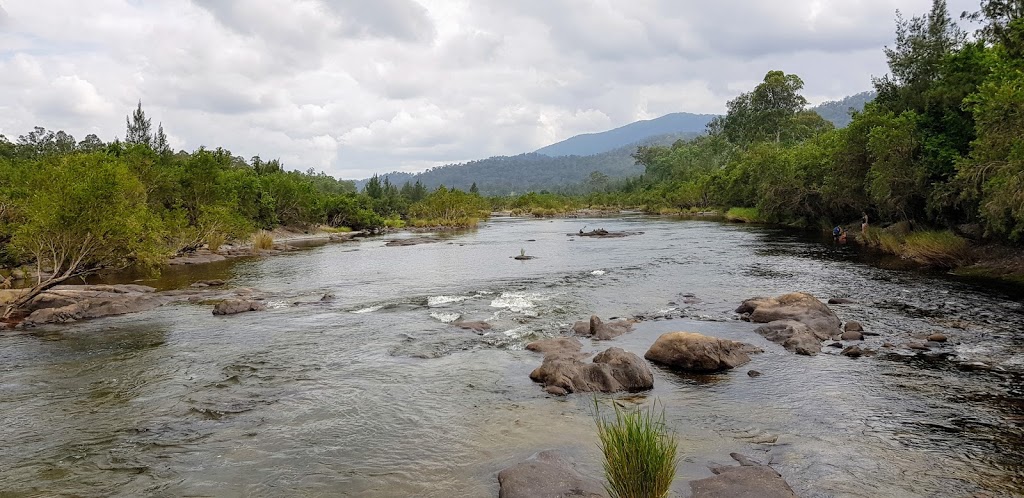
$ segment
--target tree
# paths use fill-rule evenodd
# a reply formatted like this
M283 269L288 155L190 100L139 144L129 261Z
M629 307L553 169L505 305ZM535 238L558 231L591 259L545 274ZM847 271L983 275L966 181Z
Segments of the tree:
M479 195L479 190L477 186L476 182L473 182L468 192L475 195Z
M126 132L125 143L132 145L142 145L153 146L153 136L151 133L151 120L147 118L141 106L141 100L139 100L137 108L130 117L126 115Z
M374 199L380 199L384 193L381 181L378 175L374 174L367 182L364 188L363 192L371 198Z
M728 112L725 117L715 119L707 126L711 134L722 134L733 144L746 145L760 141L789 142L799 138L792 133L793 119L807 106L807 100L799 93L805 83L795 74L786 74L782 71L770 71L765 75L764 79L752 92L744 93L727 103Z
M977 23L985 23L978 31L979 38L991 44L999 44L1003 45L1011 57L1019 58L1024 56L1024 30L1022 24L1024 17L1024 0L982 0L980 10L973 13L964 12L960 17Z
M15 231L11 243L34 259L41 274L35 285L15 301L4 313L5 318L22 309L44 291L63 282L106 268L121 268L133 263L153 263L160 257L160 248L156 236L160 232L146 206L145 191L142 185L121 160L100 153L50 157L33 167L27 182L32 193L20 206L21 223ZM49 276L43 277L43 271L49 271Z
M159 123L157 132L152 139L152 145L155 152L162 154L170 153L171 151L167 138L162 126L162 123Z
M88 134L83 140L78 143L77 147L78 151L87 153L96 152L102 150L105 146L104 142L95 134Z

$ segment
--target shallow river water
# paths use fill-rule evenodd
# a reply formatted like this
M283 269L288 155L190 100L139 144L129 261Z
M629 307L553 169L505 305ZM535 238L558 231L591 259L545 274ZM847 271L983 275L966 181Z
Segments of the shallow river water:
M171 270L151 285L168 289L206 278L228 278L231 286L255 288L272 295L268 311L225 317L212 316L210 305L180 304L146 312L0 337L0 496L497 496L496 472L546 448L564 449L591 475L599 476L600 464L590 395L549 398L527 376L542 358L522 348L530 340L562 334L573 321L595 314L605 317L648 316L632 333L607 343L584 343L588 351L617 346L642 355L662 332L684 330L749 342L766 350L740 369L714 376L685 376L655 367L655 389L640 396L599 396L664 408L683 455L674 492L686 497L690 480L709 476L707 461L729 462L729 452L741 452L776 468L801 496L1024 496L1024 313L1019 294L953 278L870 265L852 250L777 229L627 216L621 219L526 220L494 219L472 232L447 235L443 243L385 248L385 238L325 245L282 256ZM896 347L871 358L849 359L831 353L800 357L760 338L731 312L744 298L808 291L820 298L850 297L860 304L832 307L839 314L883 335L866 342L875 350L886 340L901 344L935 331L950 336L950 345L923 356ZM585 226L646 232L631 238L597 240L566 236ZM495 328L481 336L449 325L456 318L488 321ZM512 260L523 248L535 261ZM747 377L749 368L764 372L760 378ZM337 299L319 302L328 291Z

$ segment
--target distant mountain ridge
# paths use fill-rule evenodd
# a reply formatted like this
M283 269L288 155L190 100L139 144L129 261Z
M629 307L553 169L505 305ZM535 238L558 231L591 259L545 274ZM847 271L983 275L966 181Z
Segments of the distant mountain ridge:
M395 172L378 175L396 185L419 181L430 190L442 185L467 191L474 182L485 195L505 195L530 191L551 190L582 184L594 172L600 172L613 179L637 176L644 173L643 167L635 164L632 154L639 145L669 145L680 139L689 140L705 133L707 123L718 116L706 114L674 113L650 120L640 121L604 132L579 135L528 153L511 156L499 156L457 164L451 164L435 167L420 173ZM876 96L874 91L866 91L835 101L825 102L810 109L841 128L850 123L850 109L859 111ZM357 188L362 189L367 179L356 181Z
M578 135L554 144L538 149L535 153L554 157L575 155L584 156L597 154L642 141L651 137L672 134L702 133L708 124L716 115L679 112L665 115L655 119L638 121L624 126L603 132Z

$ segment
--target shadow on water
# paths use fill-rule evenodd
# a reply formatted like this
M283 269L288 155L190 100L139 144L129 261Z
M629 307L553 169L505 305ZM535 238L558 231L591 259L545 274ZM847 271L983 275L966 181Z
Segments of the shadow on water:
M745 366L725 374L697 376L655 368L655 389L639 395L598 397L645 405L657 401L680 437L683 457L674 491L685 496L687 480L708 477L707 460L725 461L733 450L773 464L803 496L965 496L984 490L999 496L1024 494L1024 337L1024 315L1017 295L946 275L884 268L848 247L833 246L805 233L711 222L631 217L620 219L527 220L494 219L478 230L438 235L444 242L407 247L384 247L390 235L354 243L318 245L273 258L247 258L202 266L169 268L155 281L128 274L103 277L109 282L137 282L168 290L211 278L271 293L267 312L213 317L208 307L189 304L0 338L0 469L0 489L11 495L404 496L496 496L496 472L545 448L564 448L590 475L601 473L590 395L549 398L527 377L541 357L522 348L529 340L562 334L572 322L592 315L660 317L609 343L586 343L589 352L613 346L642 354L662 332L685 330L751 343L765 350ZM796 291L857 301L834 309L843 320L857 320L884 337L868 339L864 346L880 350L883 339L901 343L935 331L950 336L950 344L930 355L901 350L855 360L827 352L812 358L793 355L753 333L753 325L736 320L732 310L745 298ZM621 239L591 240L565 236L585 225L646 233ZM456 320L485 320L492 328L477 333L453 326ZM522 262L510 259L524 246L537 260ZM329 291L336 300L319 301Z

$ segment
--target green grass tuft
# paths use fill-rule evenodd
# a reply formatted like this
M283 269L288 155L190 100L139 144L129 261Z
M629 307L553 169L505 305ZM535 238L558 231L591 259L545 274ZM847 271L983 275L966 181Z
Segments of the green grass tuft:
M208 249L213 252L218 251L221 246L226 242L226 237L223 233L219 232L213 232L208 235L206 240Z
M967 240L949 231L919 231L907 235L904 242L903 251L904 256L917 262L934 266L946 268L954 268L968 263L970 259L970 246Z
M756 223L762 221L759 211L755 208L745 208L733 207L726 212L725 217L728 221L748 223Z
M595 397L595 413L601 448L605 458L604 469L607 482L605 487L611 498L662 498L667 497L675 477L677 464L677 442L674 432L670 432L666 426L664 411L656 414L653 406L648 409L625 410L614 404L615 420L606 420L601 417L599 403Z

